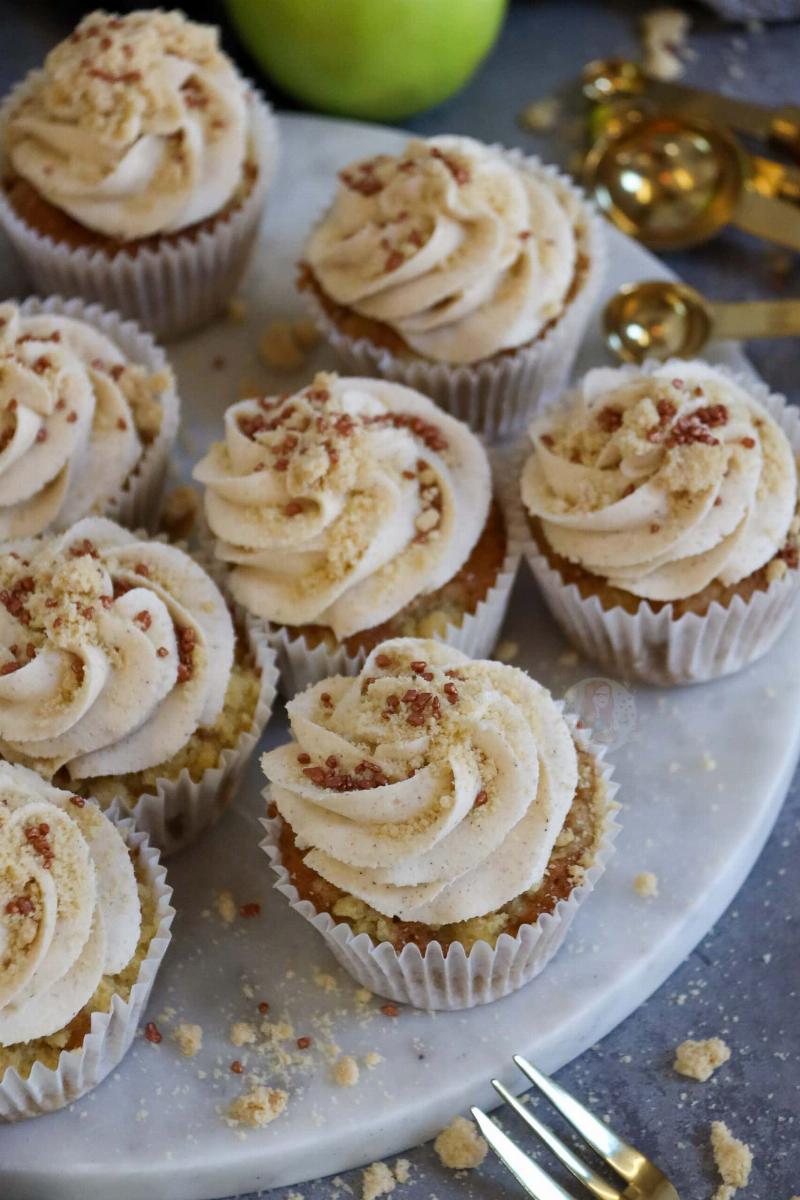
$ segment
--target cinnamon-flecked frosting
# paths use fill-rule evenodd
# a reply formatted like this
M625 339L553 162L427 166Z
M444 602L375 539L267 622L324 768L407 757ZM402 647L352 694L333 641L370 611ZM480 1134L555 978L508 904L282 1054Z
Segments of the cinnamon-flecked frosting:
M132 958L139 940L141 918L136 879L128 850L119 831L95 804L49 785L35 772L0 761L0 1047L48 1036L64 1028L93 995L102 977L119 973Z
M217 29L189 21L178 11L140 10L119 17L99 10L84 17L73 33L50 52L35 86L10 113L5 130L7 152L13 169L51 203L87 227L113 239L128 240L178 231L214 215L225 206L241 183L247 148L248 112L245 84L230 60L219 50Z
M83 321L58 314L40 313L23 315L15 303L0 304L0 540L34 536L50 528L64 528L89 513L101 511L115 501L160 430L164 414L159 398L173 384L169 371L151 373L144 366L127 360L117 345L101 331Z
M783 549L798 501L797 465L788 438L764 406L731 376L704 362L674 362L646 371L630 368L592 370L565 404L539 420L530 431L535 448L522 474L522 498L531 514L539 518L544 536L554 552L639 597L666 602L695 595L713 581L732 586L760 568Z
M225 414L225 442L216 443L194 470L194 477L206 486L204 512L216 542L216 555L233 567L228 585L236 599L257 616L285 625L324 624L340 638L385 622L419 594L434 591L452 578L467 560L485 525L491 500L490 470L486 453L474 433L414 390L385 381L318 375L313 384L294 395L236 403Z
M373 650L357 678L336 676L307 689L286 705L294 741L262 756L262 766L271 783L270 798L292 829L308 866L332 884L357 897L385 915L436 926L487 914L539 883L575 795L578 779L577 750L565 719L549 692L519 669L491 661L474 661L437 641L396 638Z
M234 629L224 598L206 572L183 551L164 542L143 540L105 518L86 518L61 535L8 544L0 558L0 755L33 767L47 778L62 770L72 781L139 771L165 763L182 748L199 726L213 724L222 709L234 654Z
M426 140L412 139L400 155L384 155L354 163L340 173L341 183L331 207L309 237L304 256L323 291L340 305L390 326L417 355L452 364L472 363L531 342L563 312L578 267L577 200L546 171L467 137L441 136Z

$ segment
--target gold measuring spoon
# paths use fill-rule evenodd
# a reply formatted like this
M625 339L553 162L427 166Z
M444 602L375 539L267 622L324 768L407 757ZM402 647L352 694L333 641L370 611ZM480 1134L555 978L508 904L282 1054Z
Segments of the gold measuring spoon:
M758 338L800 335L800 300L751 301L727 303L710 302L693 288L679 281L656 280L625 284L607 303L603 312L603 330L606 343L614 355L626 362L640 363L649 357L664 361L671 357L691 358L697 355L710 338Z
M624 98L593 105L588 118L589 136L592 143L596 142L600 137L617 138L628 128L658 114L658 107L646 97L638 99ZM788 200L796 204L800 203L800 169L759 155L747 154L745 158L747 187L766 197Z
M584 95L594 102L603 102L618 97L647 95L664 107L730 126L745 134L782 143L796 154L800 151L800 107L789 105L772 108L752 102L720 95L673 82L661 81L646 75L638 64L627 60L611 58L591 61L584 69L582 76Z
M725 130L698 119L665 114L643 115L641 120L628 123L616 136L601 135L587 154L584 165L584 180L603 213L625 233L655 250L672 250L690 247L708 240L730 223L752 234L800 251L800 208L766 196L747 186L748 160L737 140Z

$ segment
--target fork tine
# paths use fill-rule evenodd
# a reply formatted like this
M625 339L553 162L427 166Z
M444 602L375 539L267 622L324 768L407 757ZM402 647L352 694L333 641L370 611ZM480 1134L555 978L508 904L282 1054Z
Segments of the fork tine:
M516 1146L511 1140L483 1111L476 1107L472 1107L471 1112L482 1133L492 1150L534 1200L575 1200L532 1159Z
M637 1150L618 1136L553 1080L541 1072L523 1057L515 1054L514 1062L533 1084L537 1086L588 1144L616 1170L627 1181L641 1179L642 1175L653 1171L660 1174L651 1162Z
M551 1130L538 1119L531 1110L510 1093L498 1079L492 1079L492 1084L500 1096L545 1143L569 1170L599 1200L622 1200L621 1193L587 1165Z

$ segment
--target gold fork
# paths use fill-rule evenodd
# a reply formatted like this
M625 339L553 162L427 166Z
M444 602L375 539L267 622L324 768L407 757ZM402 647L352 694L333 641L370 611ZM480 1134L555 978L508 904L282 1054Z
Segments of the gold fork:
M538 1119L527 1105L513 1096L497 1078L490 1081L500 1096L597 1200L679 1200L678 1193L662 1171L644 1155L619 1137L559 1085L521 1056L514 1055L514 1063L545 1096L589 1146L625 1183L624 1191L617 1188L586 1163L547 1126ZM526 1154L480 1108L472 1107L471 1111L482 1133L492 1150L534 1200L575 1200L535 1161Z

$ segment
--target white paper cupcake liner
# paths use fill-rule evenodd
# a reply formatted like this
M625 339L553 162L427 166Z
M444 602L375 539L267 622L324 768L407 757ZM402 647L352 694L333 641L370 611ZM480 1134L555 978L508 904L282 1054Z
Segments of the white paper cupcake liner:
M36 290L43 294L77 295L133 318L162 338L173 338L202 325L222 310L238 285L258 231L266 194L276 166L278 146L277 124L270 107L259 91L249 86L252 146L259 170L254 186L238 207L208 229L163 241L157 248L140 247L133 257L123 250L112 257L99 248L71 247L33 229L17 214L0 186L0 223L20 255ZM0 107L0 155L9 113L40 80L42 72L36 69L12 90ZM0 159L0 176L5 175L4 164Z
M508 438L525 429L535 412L559 394L569 376L604 275L607 253L603 222L576 185L554 167L542 164L539 158L497 146L516 167L545 177L575 217L579 251L588 262L580 277L577 291L560 317L542 337L513 351L478 363L454 366L417 357L402 357L373 344L368 338L351 338L336 325L311 289L302 291L312 315L339 358L343 374L377 376L415 388L490 441Z
M103 513L128 527L147 529L151 534L157 531L170 455L177 434L180 414L180 401L173 382L159 397L162 414L161 428L155 440L145 447L141 460L126 481L120 495L111 498ZM122 352L129 361L142 365L153 374L170 367L166 353L135 321L123 319L118 313L107 311L98 304L87 304L77 298L66 300L60 296L52 296L46 299L32 297L19 304L22 315L45 313L60 315L85 322L104 333Z
M520 502L515 480L505 472L494 470L495 495L501 506L505 520L507 543L505 556L495 582L473 612L465 615L460 625L449 623L444 630L430 635L474 658L489 658L497 643L508 608L523 549L529 536L525 515ZM336 674L357 675L367 656L367 650L361 649L355 654L349 654L344 645L329 646L324 643L311 647L304 635L298 636L289 626L268 626L268 637L277 654L281 693L287 699L320 680ZM494 466L500 459L490 455Z
M578 743L598 759L609 803L593 863L567 898L559 901L552 912L542 914L535 923L522 925L515 935L501 933L494 947L479 941L468 952L456 941L445 950L439 943L430 943L423 954L417 946L409 943L399 953L390 942L376 943L367 933L354 934L349 924L337 922L331 914L317 911L312 902L300 898L283 863L279 844L281 825L280 818L262 820L266 835L261 844L277 877L274 887L288 900L291 908L307 920L321 934L336 960L359 984L378 995L422 1009L460 1010L492 1002L519 989L539 974L561 946L576 915L604 871L620 828L614 819L616 786L611 779L613 768L604 761L605 747L597 747L577 728L574 717L566 717Z
M175 912L170 902L172 894L157 849L149 845L145 834L135 829L132 820L119 818L119 810L113 809L107 814L115 821L128 847L138 851L138 862L156 898L157 928L140 967L139 975L127 1000L115 994L109 1011L92 1013L90 1031L79 1048L61 1053L56 1068L49 1068L37 1061L26 1079L21 1078L16 1069L10 1068L0 1077L0 1121L15 1121L55 1111L78 1099L95 1087L118 1066L130 1047L145 1009L157 973L171 938L171 927Z
M254 619L237 611L235 617L260 676L259 695L249 728L241 734L235 746L224 749L216 766L205 771L196 783L185 767L175 779L158 779L155 793L143 793L133 805L122 795L116 797L121 808L132 817L137 828L147 833L149 839L166 857L186 848L219 818L231 802L255 748L270 718L277 691L278 674L274 652L268 642L263 626Z
M602 665L611 675L665 686L704 682L737 672L765 654L783 633L794 611L800 591L800 571L794 569L747 600L737 595L727 607L714 601L703 616L689 612L674 620L672 605L666 604L657 611L644 599L635 614L618 607L605 610L596 594L584 599L575 583L566 584L558 570L550 563L529 533L525 555L554 619L580 653ZM800 411L754 377L715 366L761 403L785 432L796 456L800 453ZM524 458L517 457L515 475L518 480ZM655 369L659 364L648 363L634 371Z

